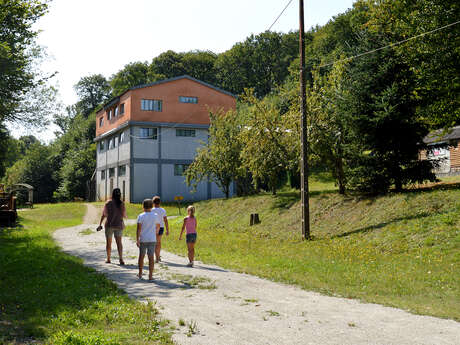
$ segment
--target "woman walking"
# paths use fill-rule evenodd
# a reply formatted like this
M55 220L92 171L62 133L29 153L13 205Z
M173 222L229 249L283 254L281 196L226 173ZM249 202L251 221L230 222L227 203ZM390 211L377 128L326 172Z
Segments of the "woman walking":
M115 188L112 194L112 198L105 203L98 230L102 228L101 224L106 217L105 227L107 259L105 263L110 263L111 261L112 237L115 236L119 257L119 261L120 265L124 265L123 256L122 237L122 233L125 226L124 223L123 218L127 218L125 206L121 198L121 192L119 188Z

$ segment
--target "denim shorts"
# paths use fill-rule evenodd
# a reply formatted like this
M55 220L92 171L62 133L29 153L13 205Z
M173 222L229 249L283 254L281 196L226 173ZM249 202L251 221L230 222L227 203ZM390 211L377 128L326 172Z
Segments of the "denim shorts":
M159 235L160 236L164 234L164 227L160 227L159 232L158 236Z
M195 243L197 239L197 235L196 233L192 233L190 234L186 234L186 243Z
M140 242L139 254L140 256L144 256L147 251L147 256L153 256L155 251L156 243L157 242Z
M118 237L122 237L122 234L123 230L118 228L106 227L105 228L105 234L106 238L112 238L113 236Z

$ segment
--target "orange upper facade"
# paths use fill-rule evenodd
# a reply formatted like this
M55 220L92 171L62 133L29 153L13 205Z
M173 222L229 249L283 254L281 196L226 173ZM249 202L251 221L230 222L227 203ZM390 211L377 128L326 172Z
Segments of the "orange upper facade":
M182 76L142 86L132 88L107 103L96 115L96 137L118 127L127 121L164 123L200 124L209 125L209 110L215 111L220 110L227 111L236 108L236 99L234 95L188 76Z

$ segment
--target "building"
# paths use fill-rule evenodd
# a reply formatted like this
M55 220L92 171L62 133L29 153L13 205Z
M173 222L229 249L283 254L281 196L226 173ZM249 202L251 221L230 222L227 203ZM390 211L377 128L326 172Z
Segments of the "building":
M108 102L96 114L97 169L96 174L96 199L103 200L110 198L112 189L117 187L121 189L124 200L132 202L139 202L154 195L160 195L164 201L172 201L177 196L181 196L186 200L201 200L225 196L214 183L204 181L199 184L194 194L186 185L183 172L193 160L198 147L208 140L209 112L220 110L227 111L236 108L236 97L230 93L188 76L181 76L131 88Z
M421 152L421 159L439 160L439 167L434 171L438 175L460 175L460 126L456 126L446 131L444 130L439 130L429 133L424 139L424 143L431 147L428 152L424 151Z

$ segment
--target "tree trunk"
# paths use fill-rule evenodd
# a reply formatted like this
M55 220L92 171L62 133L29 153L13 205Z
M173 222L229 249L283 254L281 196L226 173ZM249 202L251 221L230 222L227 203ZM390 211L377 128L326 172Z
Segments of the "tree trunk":
M346 190L345 187L345 179L343 167L343 161L341 157L338 157L336 160L336 164L337 178L339 189L339 194L344 195Z

